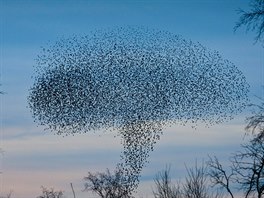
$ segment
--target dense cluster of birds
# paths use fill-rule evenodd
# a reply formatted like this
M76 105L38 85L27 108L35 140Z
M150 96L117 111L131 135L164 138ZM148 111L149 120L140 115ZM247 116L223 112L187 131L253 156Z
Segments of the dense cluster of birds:
M179 36L168 32L136 27L128 27L100 31L96 31L86 36L76 36L61 39L54 44L43 49L42 53L37 57L35 80L28 97L29 105L36 122L59 134L74 134L103 129L118 129L123 139L124 149L121 162L117 165L123 168L132 186L136 185L142 169L155 142L159 139L164 125L175 123L185 124L190 122L193 126L199 121L211 124L222 122L229 119L235 114L240 112L247 102L248 86L244 76L233 63L222 58L218 52L209 50L201 44L186 40Z

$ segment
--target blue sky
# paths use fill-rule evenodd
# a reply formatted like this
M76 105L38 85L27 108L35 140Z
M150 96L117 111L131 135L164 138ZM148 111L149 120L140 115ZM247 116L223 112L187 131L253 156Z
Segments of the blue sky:
M44 1L36 1L0 0L1 34L1 89L6 93L1 96L1 147L5 151L1 159L1 189L3 194L13 189L16 198L31 198L39 195L41 185L58 189L64 189L66 194L70 193L70 183L73 183L80 198L88 195L80 190L83 189L83 178L88 171L103 171L107 168L114 168L119 159L122 148L119 137L114 138L114 134L109 132L100 132L70 137L55 136L34 123L27 105L28 90L33 82L32 76L34 72L33 68L36 56L40 51L40 47L59 38L74 35L84 35L96 29L107 28L118 26L143 26L172 32L192 41L199 42L210 49L218 50L223 57L231 61L244 73L250 86L250 98L256 102L255 95L264 97L262 86L264 79L264 50L258 43L254 45L254 34L250 32L246 33L243 28L234 33L233 28L239 17L236 11L240 8L248 10L248 1L240 0L202 0L198 1L190 0L161 1L157 0L149 1L145 0L127 1L116 0L102 1L72 1L68 0ZM180 178L184 177L184 163L191 165L195 163L195 159L201 160L206 158L208 154L216 155L225 162L229 154L239 149L239 144L245 141L244 136L244 118L248 114L244 113L229 122L207 128L200 126L195 130L190 127L174 126L167 128L150 157L150 162L142 173L142 179L137 196L150 197L153 184L152 180L156 173L170 163L174 177Z

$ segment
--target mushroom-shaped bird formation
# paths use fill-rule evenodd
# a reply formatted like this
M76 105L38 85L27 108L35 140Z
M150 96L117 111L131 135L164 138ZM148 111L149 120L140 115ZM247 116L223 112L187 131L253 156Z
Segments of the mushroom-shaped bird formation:
M167 32L136 27L128 27L100 31L96 31L86 36L76 36L61 39L51 46L44 48L42 53L37 58L35 81L30 90L29 98L29 106L35 119L39 124L47 126L51 131L64 135L87 132L102 129L117 129L121 135L124 148L122 160L118 166L123 169L128 181L128 186L132 189L136 188L140 173L155 142L159 139L163 126L168 124L189 122L195 125L199 120L208 124L218 123L228 120L241 111L247 102L248 85L241 71L229 61L222 58L218 52L209 50L201 44L186 40L179 36Z

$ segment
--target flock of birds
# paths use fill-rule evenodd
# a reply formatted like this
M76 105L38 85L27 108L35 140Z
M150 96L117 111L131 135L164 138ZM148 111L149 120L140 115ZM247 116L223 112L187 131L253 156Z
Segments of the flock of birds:
M186 40L179 36L168 32L136 27L128 27L97 31L85 36L75 36L61 39L54 44L43 49L42 53L37 58L35 80L28 97L29 105L36 122L45 126L55 133L64 135L89 132L104 129L109 130L113 129L118 130L121 136L124 150L120 162L117 166L123 170L131 191L137 187L141 171L147 161L150 152L155 144L159 139L164 126L176 123L183 124L190 123L195 126L200 121L210 125L228 120L235 114L241 111L247 102L248 85L241 71L237 69L235 65L221 57L218 52L209 50L201 44Z

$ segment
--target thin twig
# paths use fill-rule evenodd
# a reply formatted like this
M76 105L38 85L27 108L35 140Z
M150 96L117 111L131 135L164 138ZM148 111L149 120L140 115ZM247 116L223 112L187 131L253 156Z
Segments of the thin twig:
M76 198L75 193L73 186L73 185L74 184L70 183L72 190L74 198Z

